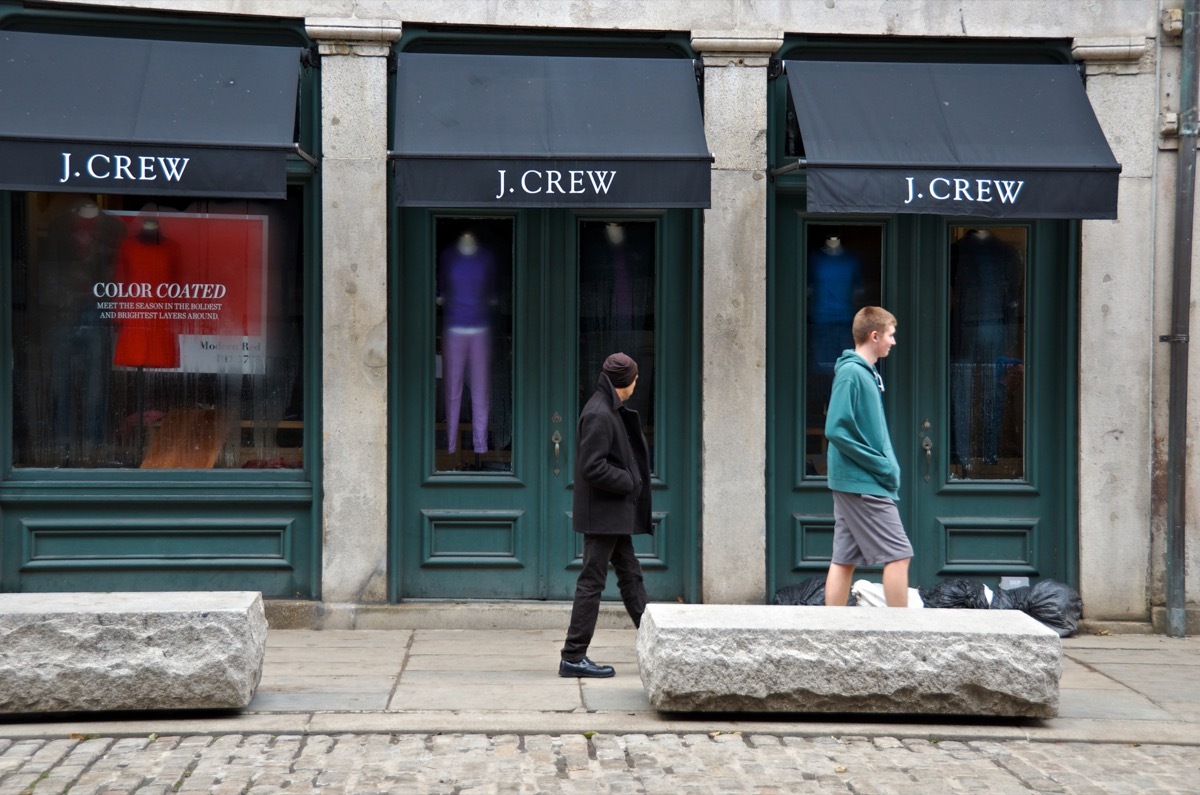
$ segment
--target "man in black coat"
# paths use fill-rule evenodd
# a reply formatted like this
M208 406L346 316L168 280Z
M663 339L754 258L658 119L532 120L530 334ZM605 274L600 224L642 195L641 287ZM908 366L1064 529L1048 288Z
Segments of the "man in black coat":
M609 563L613 564L623 602L636 628L639 624L647 602L641 567L633 549L632 534L652 532L649 450L637 412L623 405L633 393L637 380L637 365L629 356L616 352L605 360L597 389L581 413L578 425L573 508L573 529L584 535L583 566L578 578L569 629L561 655L559 676L608 678L615 674L612 666L596 664L586 656L595 628Z

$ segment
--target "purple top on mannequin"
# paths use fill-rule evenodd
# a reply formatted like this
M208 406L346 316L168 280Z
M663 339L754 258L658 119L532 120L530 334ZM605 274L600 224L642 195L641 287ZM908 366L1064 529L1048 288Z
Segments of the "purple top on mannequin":
M445 329L472 328L476 329L490 327L490 309L494 296L494 258L490 252L478 246L473 235L465 232L456 244L444 250L439 258L438 293L443 299Z

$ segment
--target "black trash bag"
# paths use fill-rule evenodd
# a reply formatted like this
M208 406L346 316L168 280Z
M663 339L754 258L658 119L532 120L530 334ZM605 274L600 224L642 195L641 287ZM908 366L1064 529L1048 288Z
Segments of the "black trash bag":
M1020 586L1007 590L1002 589L994 591L990 609L1007 609L1028 612L1029 595L1032 590L1030 586Z
M810 577L799 583L781 587L774 594L773 605L810 606L825 606L825 587L826 579L824 575ZM849 596L848 606L854 606L858 603L852 592Z
M825 602L825 576L812 576L799 583L781 587L775 592L773 605L809 605L822 606Z
M958 578L946 579L929 589L919 588L919 594L926 608L982 609L989 609L989 603L984 586L981 582Z
M1080 594L1071 586L1048 579L1039 581L1031 587L1025 612L1057 632L1061 638L1075 635L1082 612L1082 602Z

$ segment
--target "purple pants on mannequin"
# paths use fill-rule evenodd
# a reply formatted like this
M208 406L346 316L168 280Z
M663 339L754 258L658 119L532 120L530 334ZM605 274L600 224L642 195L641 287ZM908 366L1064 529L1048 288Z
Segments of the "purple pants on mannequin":
M443 360L445 371L445 385L446 415L448 427L448 452L457 452L464 375L469 365L469 381L471 389L472 419L472 440L474 453L487 453L487 440L490 394L490 360L491 334L489 330L473 330L465 332L449 329L443 341Z

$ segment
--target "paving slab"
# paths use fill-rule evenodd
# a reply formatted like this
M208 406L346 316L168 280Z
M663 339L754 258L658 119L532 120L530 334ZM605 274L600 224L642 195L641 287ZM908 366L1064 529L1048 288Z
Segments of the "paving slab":
M1174 649L1185 650L1190 647L1194 648L1197 638L1173 638L1159 634L1079 634L1063 640L1063 647L1074 650L1087 648L1108 649L1124 649L1147 650Z
M395 646L404 647L410 642L413 632L409 630L354 630L273 630L268 633L268 646L285 647L301 647L334 648L340 646L373 647L386 646Z
M583 685L582 694L584 707L590 712L640 712L647 713L652 711L652 707L643 687L622 685L607 688L594 682L588 682Z
M1193 701L1178 701L1168 700L1159 703L1160 707L1172 715L1176 720L1188 723L1200 724L1200 703Z
M1117 691L1109 690L1104 691L1103 698L1097 698L1094 691L1083 689L1062 689L1060 693L1060 716L1075 718L1158 721L1173 721L1174 716L1139 693L1126 689Z
M390 692L395 682L394 676L304 676L276 675L261 681L257 693L261 694L265 692L284 693L308 693L331 692L344 693L367 692Z
M1096 666L1101 673L1123 683L1156 701L1166 700L1200 702L1200 670L1195 666L1182 666L1130 663Z
M422 684L410 685L403 683L397 688L387 706L388 710L431 710L503 712L521 710L569 711L581 706L581 699L577 682L562 679L557 682L540 682L524 685L510 683L492 684L475 684L469 687L459 684Z
M1084 669L1076 665L1074 670L1065 671L1060 681L1060 689L1111 690L1129 690L1128 686L1100 672Z
M565 633L545 630L519 630L481 634L477 631L461 630L417 630L411 645L412 654L461 654L465 650L473 655L512 655L545 654L547 649L561 647ZM482 639L485 645L480 645Z
M544 652L539 655L532 654L523 656L513 655L498 657L487 655L458 653L432 654L413 654L407 660L404 666L404 672L427 671L466 671L475 672L484 681L491 673L498 670L541 672L557 675L559 657Z
M432 669L407 669L401 679L403 685L423 685L430 684L453 685L461 687L472 687L479 684L481 679L478 671L447 669L442 670ZM559 678L548 680L545 669L539 668L535 670L515 669L488 672L485 684L542 685L552 685L560 682L571 683L576 680Z
M337 711L342 712L375 711L387 709L389 697L387 693L346 691L308 692L287 691L289 692L268 691L257 693L250 705L249 710L261 712L286 712L307 713L321 711Z

